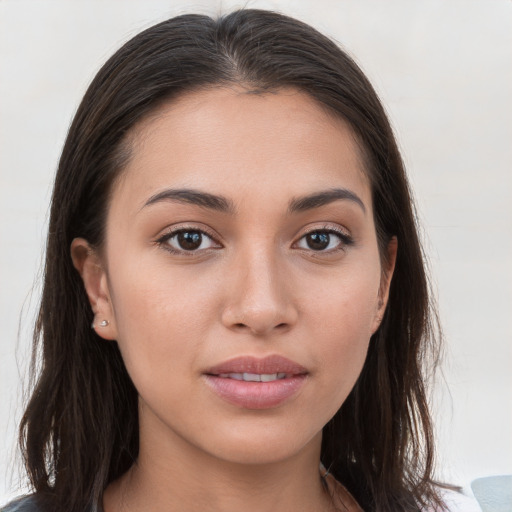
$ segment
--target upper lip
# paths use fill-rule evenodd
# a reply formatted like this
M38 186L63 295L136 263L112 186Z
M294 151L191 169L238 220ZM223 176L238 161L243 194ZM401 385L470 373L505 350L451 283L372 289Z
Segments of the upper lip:
M306 369L298 363L279 355L272 355L261 358L252 356L242 356L231 359L216 365L208 369L205 373L211 375L216 375L234 373L269 374L282 373L289 375L303 375L308 373Z

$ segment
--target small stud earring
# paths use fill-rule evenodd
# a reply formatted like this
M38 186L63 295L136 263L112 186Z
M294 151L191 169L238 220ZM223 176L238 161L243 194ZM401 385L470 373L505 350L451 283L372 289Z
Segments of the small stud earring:
M101 327L105 327L109 325L109 324L108 320L103 320L98 324L100 328ZM95 329L96 325L95 326L94 320L91 325L91 328L94 329Z

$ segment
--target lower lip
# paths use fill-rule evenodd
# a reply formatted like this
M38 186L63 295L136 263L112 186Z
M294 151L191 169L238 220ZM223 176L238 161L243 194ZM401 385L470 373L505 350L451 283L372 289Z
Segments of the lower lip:
M248 382L227 378L219 377L212 375L206 375L206 382L215 393L223 399L236 406L249 409L266 409L276 407L280 405L297 393L304 383L307 375L298 375L269 382Z

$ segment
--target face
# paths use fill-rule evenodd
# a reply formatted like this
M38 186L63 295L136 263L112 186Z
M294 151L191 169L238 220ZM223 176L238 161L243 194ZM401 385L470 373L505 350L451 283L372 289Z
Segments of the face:
M140 396L141 447L148 438L156 450L172 450L179 445L221 460L248 463L267 463L294 456L314 445L318 450L322 429L348 396L362 368L371 334L377 329L386 301L394 254L390 245L391 268L382 269L374 225L370 188L352 132L345 123L330 116L306 95L292 90L266 94L250 94L241 89L218 89L192 93L171 103L135 129L132 158L115 185L108 214L105 245L100 255L87 250L86 241L77 238L71 247L75 264L81 273L95 314L96 332L106 339L117 339L125 364ZM108 327L98 326L106 318Z

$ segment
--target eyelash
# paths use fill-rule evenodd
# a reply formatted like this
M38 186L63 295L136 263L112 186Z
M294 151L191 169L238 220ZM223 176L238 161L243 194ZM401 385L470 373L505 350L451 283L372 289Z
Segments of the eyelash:
M181 226L176 229L172 229L156 240L156 243L172 254L188 256L194 256L201 252L214 250L221 247L215 247L199 250L188 250L184 249L180 250L174 248L168 243L172 238L176 237L181 233L192 232L197 233L208 238L214 243L221 246L214 235L205 229L192 226ZM320 233L337 236L340 240L339 247L334 248L327 251L302 248L300 249L315 254L331 254L346 250L346 248L354 244L353 238L345 232L332 226L323 226L325 227L311 229L303 234L294 245L296 245L307 236L316 233Z
M339 246L333 249L326 251L321 250L317 251L310 249L302 249L311 252L316 255L331 254L337 253L341 251L345 251L347 247L354 245L354 239L348 234L342 230L337 228L330 225L326 225L321 228L314 228L310 230L303 234L295 244L302 240L309 235L316 233L322 233L330 235L334 235L338 237L340 241Z
M219 246L220 245L215 236L204 228L200 228L193 226L179 226L181 227L169 231L155 241L156 243L172 254L188 256L195 256L200 252L196 250L184 250L186 249L179 250L170 246L169 242L172 238L176 237L181 233L192 232L201 234L201 236L205 236ZM219 248L219 247L204 249L201 251L208 251Z

